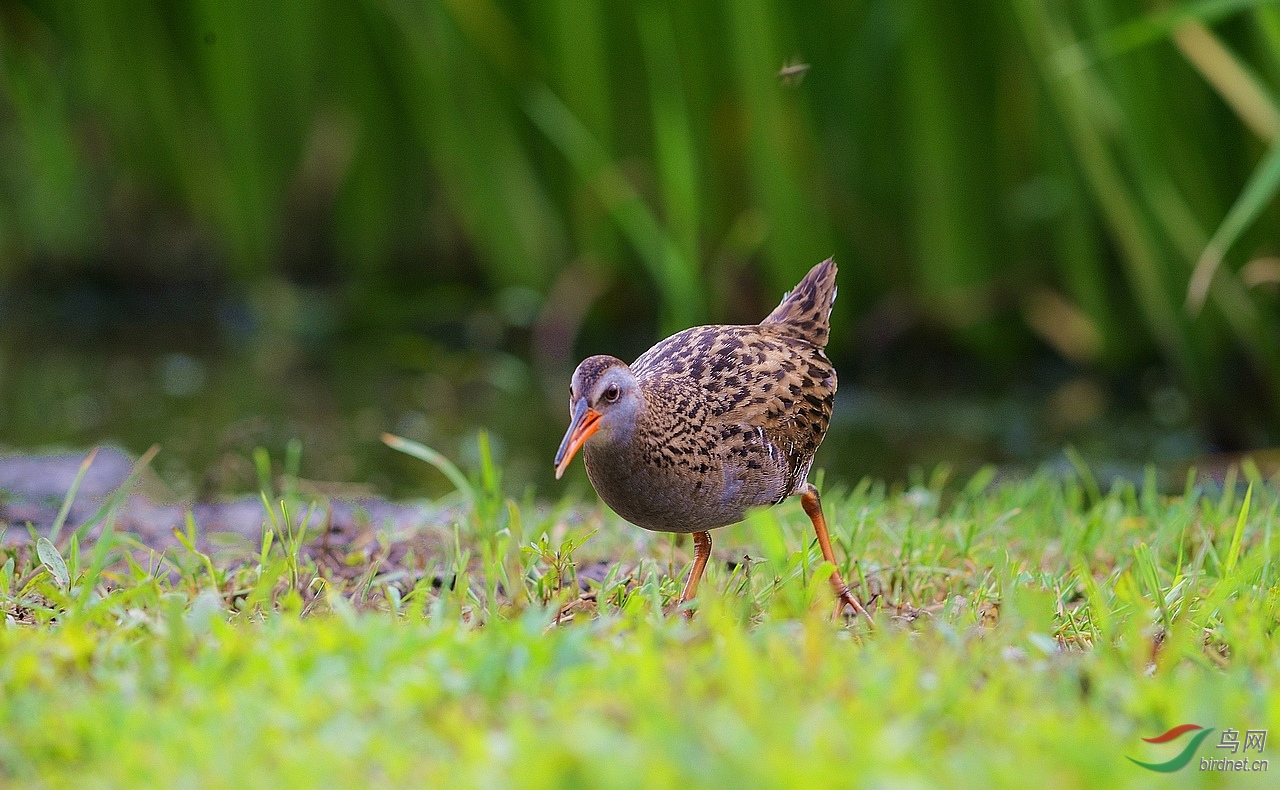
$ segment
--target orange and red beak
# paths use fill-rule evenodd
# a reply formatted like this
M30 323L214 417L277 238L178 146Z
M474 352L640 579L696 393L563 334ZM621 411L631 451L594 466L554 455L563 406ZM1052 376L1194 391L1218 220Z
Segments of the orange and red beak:
M555 475L556 479L560 479L574 456L588 438L599 429L601 413L587 406L587 398L581 398L573 410L571 423L564 437L554 460L556 466Z

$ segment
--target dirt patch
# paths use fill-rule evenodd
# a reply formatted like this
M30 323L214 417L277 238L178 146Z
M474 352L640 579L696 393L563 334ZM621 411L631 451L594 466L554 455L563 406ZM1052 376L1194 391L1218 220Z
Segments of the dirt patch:
M199 545L205 551L240 543L257 544L270 520L260 497L248 496L224 501L190 502L175 500L155 476L144 473L115 511L115 530L135 535L147 546L161 550L179 545L173 530L185 530L188 512L197 524ZM426 503L394 502L353 488L345 495L339 491L303 497L315 503L309 527L318 551L358 550L378 534L404 537L425 532L438 534L459 517L458 509ZM71 452L46 454L13 454L0 456L0 528L7 527L2 543L11 545L29 542L28 526L38 534L48 534L87 454ZM63 534L91 520L106 500L125 483L136 460L116 447L100 447L82 481L68 513ZM93 538L97 526L86 537Z

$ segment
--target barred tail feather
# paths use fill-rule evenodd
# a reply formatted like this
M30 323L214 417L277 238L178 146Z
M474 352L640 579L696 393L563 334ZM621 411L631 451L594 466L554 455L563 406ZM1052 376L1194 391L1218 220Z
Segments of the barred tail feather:
M760 323L781 325L788 333L799 337L820 348L825 347L829 337L829 317L836 294L836 278L837 268L834 260L829 258L813 267L792 291L785 295L781 303Z

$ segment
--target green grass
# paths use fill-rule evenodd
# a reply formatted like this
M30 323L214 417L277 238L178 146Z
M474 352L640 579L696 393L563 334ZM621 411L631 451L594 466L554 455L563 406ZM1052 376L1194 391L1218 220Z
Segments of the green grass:
M624 524L592 501L545 506L502 497L500 471L484 459L481 472L442 506L440 522L401 536L380 531L322 553L287 475L259 546L200 552L190 523L178 549L154 554L110 530L110 508L98 517L108 536L92 546L80 543L83 530L0 554L0 781L16 786L384 786L448 781L466 786L1026 786L1149 786L1170 781L1124 759L1160 762L1177 751L1140 742L1186 721L1220 729L1280 729L1276 513L1280 492L1247 469L1248 493L1238 497L1235 475L1213 496L1193 485L1177 497L1122 483L1103 493L1085 468L1076 477L996 480L991 470L949 486L945 469L901 491L865 481L850 492L827 485L825 498L845 576L875 593L876 626L833 618L830 592L804 514L790 503L720 532L692 622L669 612L690 548ZM610 562L602 581L575 583L596 560ZM1220 786L1193 763L1176 780ZM1229 784L1264 786L1271 774L1232 774ZM1214 734L1199 754L1221 757Z

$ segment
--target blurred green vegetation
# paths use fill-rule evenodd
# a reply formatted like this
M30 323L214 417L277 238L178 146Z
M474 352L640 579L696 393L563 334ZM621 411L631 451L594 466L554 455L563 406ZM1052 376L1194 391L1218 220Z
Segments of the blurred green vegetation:
M1277 293L1280 215L1271 200L1280 182L1280 6L1260 0L1205 0L1174 5L1123 0L960 2L953 0L705 3L459 0L64 2L0 3L0 281L10 284L88 279L218 282L253 291L284 279L328 288L342 327L413 326L427 316L454 316L469 299L531 301L539 326L526 352L542 369L564 370L584 323L655 334L706 320L752 321L814 262L834 254L843 269L832 351L843 358L892 354L904 333L930 336L1001 367L1050 352L1083 369L1111 374L1163 360L1207 424L1280 427ZM783 65L809 65L800 78L779 77Z

